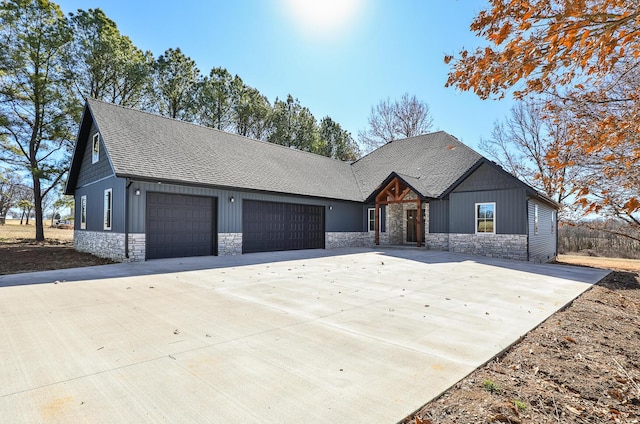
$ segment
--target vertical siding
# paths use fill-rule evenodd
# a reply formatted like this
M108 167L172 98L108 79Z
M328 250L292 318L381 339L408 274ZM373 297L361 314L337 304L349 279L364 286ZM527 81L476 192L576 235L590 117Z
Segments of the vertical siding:
M158 192L213 197L217 199L217 223L219 233L242 233L242 200L256 200L325 206L325 230L329 232L361 232L366 228L366 221L362 220L362 203L312 198L290 195L282 195L234 190L220 189L134 181L129 190L129 232L134 233L143 233L145 229L146 192ZM136 188L140 190L141 196L135 196ZM228 200L232 197L236 200L232 203Z
M460 234L475 234L475 203L496 202L495 218L496 234L527 234L526 209L526 195L524 189L518 188L516 189L465 192L454 192L450 194L449 215L449 232Z
M77 188L108 176L115 175L113 170L101 136L99 137L100 141L100 152L98 162L92 164L92 144L93 136L98 130L93 124L87 140L79 141L81 143L85 143L85 147L78 177Z
M429 203L429 233L449 233L449 200L435 200L430 202Z
M87 222L86 231L104 231L103 227L104 211L104 190L112 188L112 228L109 232L120 233L124 233L125 189L126 180L112 176L93 183L76 189L75 194L76 205L80 205L81 196L87 195ZM75 207L75 229L80 231L80 207Z
M501 190L510 189L521 188L522 186L517 180L505 171L501 171L485 163L470 175L454 189L454 192L475 191Z
M556 241L557 243L556 232L557 228L552 228L553 224L552 217L554 210L542 203L532 199L528 199L528 212L529 260L537 262L546 262L554 258L557 254L557 250ZM535 205L538 205L539 229L538 234L535 234Z

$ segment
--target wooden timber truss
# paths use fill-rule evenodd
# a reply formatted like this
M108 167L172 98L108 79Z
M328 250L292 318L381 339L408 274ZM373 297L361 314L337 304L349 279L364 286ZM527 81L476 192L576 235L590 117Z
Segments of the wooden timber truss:
M422 200L417 192L399 177L396 174L379 192L375 198L375 244L379 246L379 236L380 206L383 205L403 203L416 203L418 212L418 218L416 223L417 239L417 247L421 247L423 240L421 216ZM417 194L416 199L406 199L406 197L412 190Z

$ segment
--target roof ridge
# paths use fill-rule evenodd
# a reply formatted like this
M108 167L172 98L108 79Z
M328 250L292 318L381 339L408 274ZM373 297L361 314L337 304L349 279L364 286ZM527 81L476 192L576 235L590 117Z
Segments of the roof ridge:
M349 164L352 175L355 181L359 191L361 192L363 200L365 198L366 194L363 190L362 186L358 177L356 174L355 169L352 165L358 161L353 161L355 162L349 163Z
M120 105L89 97L88 96L87 101L91 100L92 101L101 103L110 107L115 107L147 115L156 118L162 118L177 123L187 124L198 128L236 137L243 140L261 144L265 144L270 146L282 148L292 151L312 155L316 157L325 159L345 164L349 166L352 164L338 159L329 157L315 153L266 141L256 139L236 133L225 131L192 122L169 117L148 111L137 109L127 106Z
M461 143L456 137L443 130L440 130L432 132L417 135L409 137L402 138L389 141L380 146L353 162L352 165L358 162L372 154L377 151L393 143L402 142L421 137L433 135L440 133L447 135L452 137Z

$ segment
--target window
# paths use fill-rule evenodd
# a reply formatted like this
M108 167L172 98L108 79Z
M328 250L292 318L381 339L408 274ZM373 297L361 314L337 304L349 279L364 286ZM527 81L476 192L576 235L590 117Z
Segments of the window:
M80 207L80 229L86 229L86 215L87 197L88 196L85 195L81 196Z
M539 234L539 209L537 204L535 205L534 206L534 234L537 235Z
M108 189L104 191L104 230L111 230L112 226L112 189Z
M368 232L375 232L376 228L375 223L375 208L368 208ZM384 211L382 207L380 207L379 212L379 221L378 227L380 232L383 233L386 231L385 226L385 219L383 211Z
M100 146L99 137L99 133L95 133L93 137L92 150L92 163L95 163L99 161L99 154Z
M375 231L375 208L369 208L368 211L368 231L371 232Z
M551 233L553 234L555 231L555 216L556 212L554 211L552 211L551 216Z
M476 230L476 234L495 234L495 213L496 203L476 203L475 206Z

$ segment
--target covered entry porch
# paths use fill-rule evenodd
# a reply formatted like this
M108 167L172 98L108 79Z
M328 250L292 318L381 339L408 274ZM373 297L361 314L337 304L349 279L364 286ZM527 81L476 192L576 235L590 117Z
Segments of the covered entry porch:
M423 247L429 225L429 206L428 199L423 197L408 181L416 178L399 175L393 172L378 188L370 197L371 200L375 199L375 244L380 246L380 211L382 206L386 206L388 240L391 245L412 245L418 247Z

